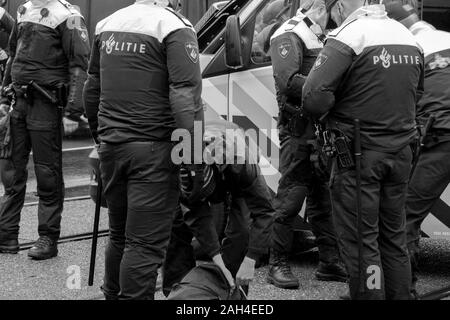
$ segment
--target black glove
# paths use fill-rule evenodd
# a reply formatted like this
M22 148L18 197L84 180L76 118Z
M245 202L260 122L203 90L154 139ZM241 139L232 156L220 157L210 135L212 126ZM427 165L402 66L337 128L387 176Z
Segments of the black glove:
M186 195L185 200L188 205L192 205L202 200L202 192L204 184L204 164L193 164L189 165L186 165L186 168L189 173L190 183L189 188L188 186L189 191Z
M65 109L66 117L74 121L79 121L84 112L84 108L82 104L82 94L84 83L86 80L86 72L80 68L71 68L70 71L70 79L69 90L67 98L67 103Z

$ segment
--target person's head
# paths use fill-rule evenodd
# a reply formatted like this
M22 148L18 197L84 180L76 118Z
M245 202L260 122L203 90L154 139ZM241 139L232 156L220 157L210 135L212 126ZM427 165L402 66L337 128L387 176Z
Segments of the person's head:
M303 8L304 9L308 11L304 14L307 16L314 22L320 26L323 32L325 30L329 20L330 16L330 15L327 9L327 1L325 0L313 0L309 5L309 9Z
M300 8L307 11L310 10L315 1L316 0L300 0Z
M396 20L402 24L409 29L412 25L421 20L420 19L415 8L409 4L403 4L404 1L391 1L385 5L388 16L392 19Z
M283 15L288 15L289 13L289 5L283 0L277 0L273 2L265 9L265 10L263 14L262 21L265 25L271 24L280 20ZM281 20L285 20L289 17L281 19Z
M339 26L355 11L361 7L375 3L379 3L379 1L367 0L339 0L331 7L331 17L335 23Z

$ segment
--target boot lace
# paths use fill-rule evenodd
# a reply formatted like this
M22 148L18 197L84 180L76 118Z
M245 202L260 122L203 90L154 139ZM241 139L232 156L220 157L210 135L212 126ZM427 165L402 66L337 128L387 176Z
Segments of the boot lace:
M49 237L43 236L45 237L39 237L39 238L36 242L34 246L40 249L42 249L53 244L53 242Z
M281 271L284 275L291 276L292 274L292 272L290 266L286 257L284 256L283 256L279 258L279 267Z

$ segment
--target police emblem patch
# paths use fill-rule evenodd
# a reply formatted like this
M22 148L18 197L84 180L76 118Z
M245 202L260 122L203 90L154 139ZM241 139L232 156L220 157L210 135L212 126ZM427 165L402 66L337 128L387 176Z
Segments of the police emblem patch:
M318 69L323 65L325 64L328 59L328 56L322 53L320 53L317 58L313 68L313 70L317 70Z
M83 30L82 32L81 30L80 36L83 41L86 42L88 38L87 32Z
M194 42L186 42L185 44L185 48L188 56L193 63L197 63L199 58L199 50L197 44Z
M284 59L288 57L290 53L292 48L292 44L290 40L285 42L284 42L279 45L278 48L278 52L280 56L280 57Z

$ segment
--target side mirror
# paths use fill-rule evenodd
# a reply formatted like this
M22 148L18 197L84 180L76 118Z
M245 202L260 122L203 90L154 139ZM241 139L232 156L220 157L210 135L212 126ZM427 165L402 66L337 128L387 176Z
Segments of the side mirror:
M1 7L5 7L7 4L7 0L0 0L0 5Z
M242 46L240 26L239 18L235 15L233 15L228 17L226 22L225 37L225 63L227 67L234 69L239 69L243 67Z

